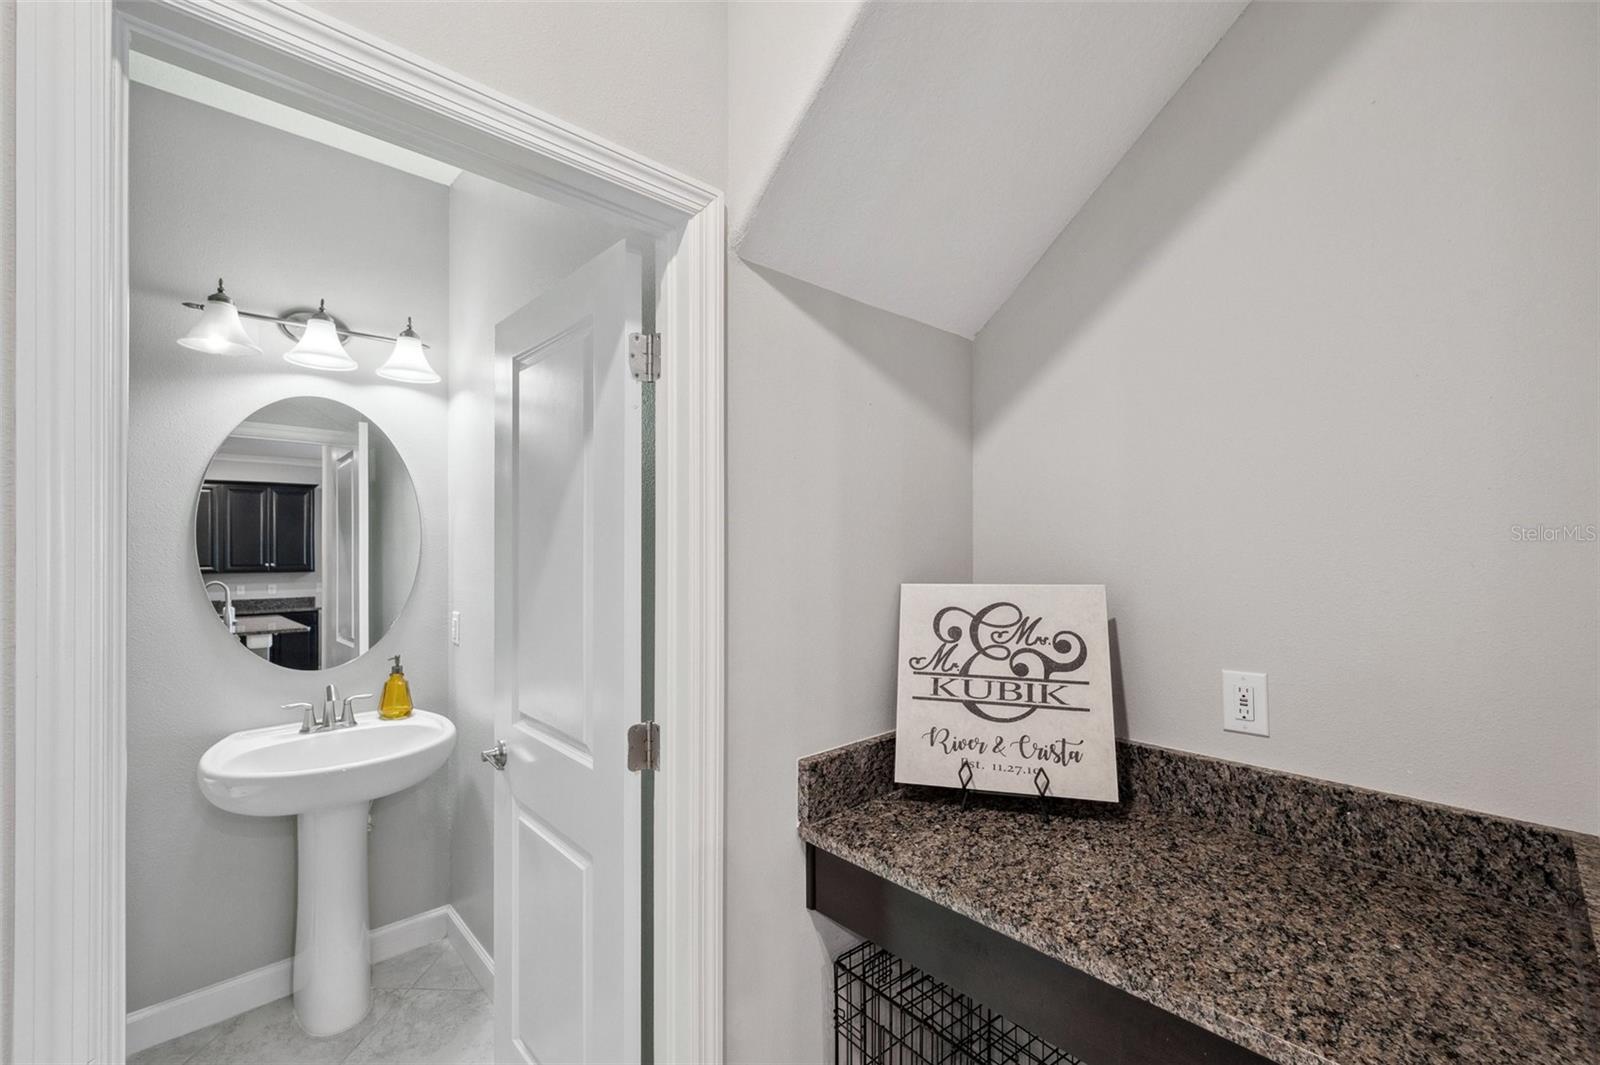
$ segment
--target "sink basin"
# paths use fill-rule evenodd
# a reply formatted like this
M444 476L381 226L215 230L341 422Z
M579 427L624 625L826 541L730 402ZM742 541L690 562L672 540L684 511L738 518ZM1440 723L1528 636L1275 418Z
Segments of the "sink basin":
M368 904L367 824L371 801L418 784L446 763L455 741L455 727L447 717L417 709L409 718L384 722L374 711L356 715L356 727L301 734L298 722L243 731L222 738L201 756L198 772L199 787L209 801L227 812L251 816L297 815L297 906L293 988L296 1014L304 1031L314 1036L331 1036L356 1025L367 1015L371 1003Z
M450 719L419 709L408 718L385 722L373 711L358 714L356 727L323 732L301 733L297 723L241 731L223 738L204 753L199 764L199 783L204 794L215 806L233 813L257 816L294 815L373 800L420 783L445 763L453 746L456 731Z

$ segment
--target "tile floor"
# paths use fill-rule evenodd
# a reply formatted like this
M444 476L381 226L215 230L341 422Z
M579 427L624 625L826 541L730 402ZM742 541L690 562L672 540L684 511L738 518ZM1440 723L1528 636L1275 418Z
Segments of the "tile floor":
M291 998L285 998L130 1056L129 1065L443 1065L490 1065L494 1059L492 1003L448 941L440 940L373 966L373 1006L368 1016L354 1028L335 1036L320 1039L303 1033L294 1017Z

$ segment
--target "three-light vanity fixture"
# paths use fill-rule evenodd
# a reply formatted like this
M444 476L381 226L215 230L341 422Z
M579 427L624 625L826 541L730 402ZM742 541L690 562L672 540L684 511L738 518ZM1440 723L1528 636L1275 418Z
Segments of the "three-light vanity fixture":
M239 309L225 292L221 278L217 290L202 303L184 301L182 306L202 311L199 321L178 343L187 348L212 354L232 356L262 353L242 327L242 317L275 323L295 344L283 357L289 363L313 369L337 372L353 371L359 366L343 347L343 339L354 336L393 344L392 353L376 373L383 378L407 383L430 384L441 380L428 362L423 344L407 319L407 326L396 337L351 329L328 314L322 300L316 312L296 312L283 317Z

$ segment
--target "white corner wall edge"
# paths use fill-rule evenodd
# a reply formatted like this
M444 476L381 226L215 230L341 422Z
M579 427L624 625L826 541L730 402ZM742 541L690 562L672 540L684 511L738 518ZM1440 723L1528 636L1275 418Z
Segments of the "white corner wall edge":
M228 1019L292 994L292 959L284 959L128 1014L126 1048L130 1055ZM369 931L372 962L377 963L447 937L487 994L493 994L493 961L451 905L445 905Z

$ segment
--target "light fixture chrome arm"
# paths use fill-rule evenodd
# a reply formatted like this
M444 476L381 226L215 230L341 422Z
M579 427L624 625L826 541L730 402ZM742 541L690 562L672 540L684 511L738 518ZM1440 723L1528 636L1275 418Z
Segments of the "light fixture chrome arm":
M288 328L303 329L305 325L304 319L274 315L235 308L240 317L269 322ZM336 327L340 334L389 343L394 343L400 338L396 335L379 334L353 329L339 322ZM181 305L187 308L204 311L206 306L203 302L181 301ZM430 345L424 343L422 348L431 350Z

